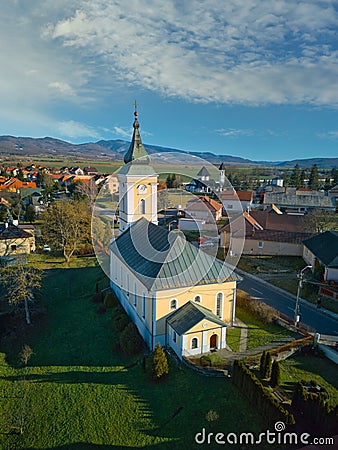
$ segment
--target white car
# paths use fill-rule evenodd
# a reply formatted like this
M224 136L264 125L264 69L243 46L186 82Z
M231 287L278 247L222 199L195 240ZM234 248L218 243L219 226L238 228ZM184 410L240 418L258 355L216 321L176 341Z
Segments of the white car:
M50 246L46 244L44 244L43 247L43 251L46 252L50 252L51 250Z

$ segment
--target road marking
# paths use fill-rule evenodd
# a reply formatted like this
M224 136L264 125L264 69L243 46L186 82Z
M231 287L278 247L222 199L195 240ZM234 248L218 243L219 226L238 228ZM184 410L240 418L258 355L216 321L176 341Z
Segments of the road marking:
M252 288L252 290L262 295L264 295L262 292L254 288Z

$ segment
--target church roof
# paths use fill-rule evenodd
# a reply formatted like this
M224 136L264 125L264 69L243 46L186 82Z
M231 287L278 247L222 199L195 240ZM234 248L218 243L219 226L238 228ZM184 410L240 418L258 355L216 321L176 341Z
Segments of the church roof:
M150 290L162 290L188 286L219 283L227 281L240 280L241 278L230 270L223 262L209 255L202 250L197 248L182 237L179 233L171 232L150 222L143 217L126 229L110 246L111 251L133 271L138 279Z
M205 166L203 166L198 173L197 176L210 176L210 174L208 170L207 170Z
M222 326L226 326L227 324L218 317L210 310L195 302L191 302L191 301L186 303L174 312L170 316L167 320L168 324L173 328L178 335L183 335L193 327L203 320L208 320L212 322Z
M150 158L143 145L140 134L139 129L138 114L136 110L134 113L135 118L133 125L134 130L131 143L129 148L127 152L124 157L125 164L132 162L135 163L145 164L149 164Z

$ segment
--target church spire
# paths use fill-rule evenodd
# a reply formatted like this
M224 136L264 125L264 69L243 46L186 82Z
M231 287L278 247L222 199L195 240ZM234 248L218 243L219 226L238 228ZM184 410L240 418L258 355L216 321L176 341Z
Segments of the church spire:
M134 122L133 125L134 130L131 143L129 148L127 152L124 157L125 164L132 162L134 163L149 164L150 160L149 156L144 147L141 138L139 130L140 124L139 126L138 117L137 104L135 100Z

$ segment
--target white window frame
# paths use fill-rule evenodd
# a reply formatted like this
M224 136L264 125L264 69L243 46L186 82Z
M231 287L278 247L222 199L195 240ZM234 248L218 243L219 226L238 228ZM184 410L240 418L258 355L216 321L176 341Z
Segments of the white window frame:
M220 291L218 293L217 291L215 302L215 315L218 317L222 319L223 318L224 300L224 293ZM220 314L218 314L218 296L221 295L220 306Z
M258 241L258 248L262 249L264 246L264 242L262 241Z
M198 349L199 347L199 338L197 337L193 337L191 340L191 350ZM193 341L196 340L196 347L193 346Z
M146 214L146 203L145 199L141 199L139 205L139 213L142 214Z
M134 282L134 286L133 299L133 305L136 309L137 305L137 286L136 282Z
M130 291L129 278L129 274L127 271L126 276L126 294L128 298L130 295Z
M142 294L142 317L144 321L146 317L146 295L143 291Z
M172 311L177 310L178 308L178 300L175 298L174 298L170 300L169 303L169 310ZM173 303L171 302L175 302L175 307L172 307L172 305Z

